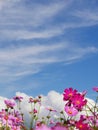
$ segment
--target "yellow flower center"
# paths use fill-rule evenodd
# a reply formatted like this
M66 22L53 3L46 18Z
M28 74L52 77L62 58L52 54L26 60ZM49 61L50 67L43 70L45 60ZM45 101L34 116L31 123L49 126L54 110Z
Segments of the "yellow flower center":
M69 96L72 96L74 94L70 93L69 92Z
M82 128L82 125L78 126L81 128Z
M72 114L72 111L70 110L67 112L70 114Z
M76 101L77 104L80 104L80 101Z

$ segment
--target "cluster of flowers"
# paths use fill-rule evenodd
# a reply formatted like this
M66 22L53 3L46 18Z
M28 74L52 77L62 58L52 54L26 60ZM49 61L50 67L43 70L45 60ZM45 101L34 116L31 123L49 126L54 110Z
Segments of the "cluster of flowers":
M14 100L12 99L10 100L4 100L5 105L6 103L6 108L1 110L0 113L0 130L20 130L22 128L23 124L23 120L22 115L19 111L14 109L14 108L16 104ZM22 97L16 97L14 98L19 98L20 101Z
M64 90L63 97L62 101L63 100L65 104L65 106L63 110L59 112L60 115L57 121L51 119L51 112L56 112L58 111L52 108L47 108L48 112L49 112L48 115L47 115L41 119L39 117L41 105L41 101L42 97L40 96L39 96L36 98L34 98L30 97L28 103L31 104L31 111L29 111L30 117L31 117L31 121L29 126L28 128L25 124L24 115L21 110L21 103L23 99L24 98L20 96L16 96L12 99L8 99L4 100L4 102L6 106L6 108L1 110L0 113L0 130L98 130L98 105L97 100L98 102L98 96L96 99L95 104L90 104L91 106L88 105L88 101L85 97L86 93L86 91L80 93L75 89L71 88L67 88ZM98 87L93 87L94 91L98 92ZM85 114L81 113L84 112Z
M69 123L70 127L73 126L73 128L76 128L80 130L97 130L98 128L98 111L97 100L94 106L92 106L92 108L89 107L87 99L85 99L86 91L85 91L81 93L77 92L78 91L71 88L67 88L69 89L65 89L64 92L63 96L63 100L66 101L65 108L65 112L69 115L67 116L71 117L69 120ZM82 115L82 113L77 121L76 119L72 120L72 116L73 117L75 117L78 113L79 115L79 111L81 113L81 111L85 111L86 113L86 115ZM97 87L96 87L93 88L97 93L98 89ZM88 113L89 110L89 115Z

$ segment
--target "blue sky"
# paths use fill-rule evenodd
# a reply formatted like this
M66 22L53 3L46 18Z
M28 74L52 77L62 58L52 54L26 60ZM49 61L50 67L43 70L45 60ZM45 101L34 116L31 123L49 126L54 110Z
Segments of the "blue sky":
M98 86L98 0L36 0L0 0L0 95L10 97L14 95L17 91L26 93L27 94L35 96L41 94L46 94L52 90L62 93L65 88L70 87L76 88L80 91L87 90L88 92L88 96L92 98L96 95L92 90L92 86Z

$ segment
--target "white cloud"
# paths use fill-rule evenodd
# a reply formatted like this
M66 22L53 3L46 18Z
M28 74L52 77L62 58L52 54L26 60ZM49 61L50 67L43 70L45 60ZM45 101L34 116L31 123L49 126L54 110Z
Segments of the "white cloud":
M0 109L1 111L4 107L5 108L4 100L7 98L3 97L0 96Z

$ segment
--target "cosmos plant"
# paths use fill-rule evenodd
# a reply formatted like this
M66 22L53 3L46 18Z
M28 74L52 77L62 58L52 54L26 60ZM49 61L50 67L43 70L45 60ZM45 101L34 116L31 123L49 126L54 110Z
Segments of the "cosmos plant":
M89 106L89 102L86 98L86 91L84 91L81 93L76 90L77 89L70 88L66 88L63 93L63 100L65 104L64 108L62 108L62 111L58 111L54 109L56 108L47 107L45 108L48 112L48 114L41 118L40 119L39 113L40 115L40 109L42 105L41 100L42 102L42 96L37 96L39 97L35 98L30 97L28 101L28 105L29 103L31 107L31 110L28 112L30 116L30 120L29 125L26 125L24 117L25 112L24 114L21 110L21 103L23 99L24 98L20 96L16 96L11 99L8 99L4 100L4 102L6 106L6 108L2 109L0 112L0 130L98 130L98 105L97 100L98 102L98 96L96 99L95 104L90 104ZM53 120L51 116L51 113L59 112L59 116L55 121L55 119ZM98 87L94 87L93 90L98 93Z

